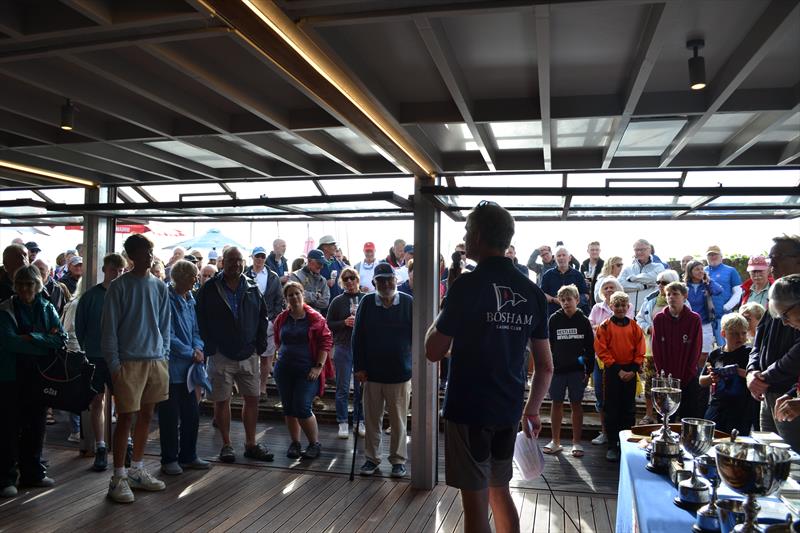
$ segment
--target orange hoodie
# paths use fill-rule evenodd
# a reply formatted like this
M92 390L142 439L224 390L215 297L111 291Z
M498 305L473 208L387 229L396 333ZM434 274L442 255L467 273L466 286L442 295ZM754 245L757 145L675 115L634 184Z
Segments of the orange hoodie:
M643 332L636 322L626 318L628 322L626 325L620 325L614 322L611 318L607 318L598 328L595 335L595 348L596 354L602 361L606 369L615 364L624 366L634 364L641 367L646 350L645 338Z

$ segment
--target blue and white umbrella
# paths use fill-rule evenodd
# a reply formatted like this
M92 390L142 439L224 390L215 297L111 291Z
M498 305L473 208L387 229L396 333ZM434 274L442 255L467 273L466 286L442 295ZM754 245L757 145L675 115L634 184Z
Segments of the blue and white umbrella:
M220 251L225 245L238 247L244 250L246 248L231 238L224 235L217 229L210 229L206 234L166 246L165 249L172 249L179 246L187 250L194 249L198 249L211 250L213 247Z

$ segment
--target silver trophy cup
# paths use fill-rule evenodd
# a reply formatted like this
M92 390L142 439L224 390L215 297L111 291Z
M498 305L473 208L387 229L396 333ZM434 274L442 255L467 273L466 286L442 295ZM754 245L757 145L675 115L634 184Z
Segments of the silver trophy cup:
M694 531L708 532L719 531L720 527L718 519L718 511L716 503L717 499L717 489L720 482L720 478L716 466L716 460L708 455L704 455L695 459L695 463L697 470L703 478L709 482L711 491L710 496L709 503L701 507L697 513Z
M678 487L679 493L675 500L676 505L685 508L696 509L709 502L709 485L707 481L697 477L697 458L709 450L713 442L715 423L708 420L696 418L686 418L682 420L681 443L686 452L693 457L692 477L681 482Z
M756 498L770 495L777 491L790 474L791 454L784 448L762 444L734 442L715 445L717 469L721 478L731 489L747 498L744 506L745 518L744 523L736 526L735 531L739 533L752 533L761 531L756 525L758 509Z

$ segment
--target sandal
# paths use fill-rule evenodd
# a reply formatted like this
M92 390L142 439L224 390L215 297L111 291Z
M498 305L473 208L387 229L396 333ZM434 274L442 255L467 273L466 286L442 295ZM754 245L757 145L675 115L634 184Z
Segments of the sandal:
M543 453L551 455L559 453L564 449L561 445L556 445L552 439L549 443L542 448Z
M573 444L571 451L571 455L574 457L579 458L584 456L584 451L583 447L579 444Z

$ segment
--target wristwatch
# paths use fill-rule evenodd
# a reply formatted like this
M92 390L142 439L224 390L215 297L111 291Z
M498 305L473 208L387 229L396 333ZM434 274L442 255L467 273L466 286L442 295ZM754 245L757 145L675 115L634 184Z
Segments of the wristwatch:
M323 363L321 363L317 362L315 365L316 368L321 368L323 367Z

